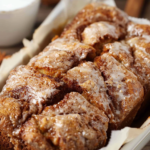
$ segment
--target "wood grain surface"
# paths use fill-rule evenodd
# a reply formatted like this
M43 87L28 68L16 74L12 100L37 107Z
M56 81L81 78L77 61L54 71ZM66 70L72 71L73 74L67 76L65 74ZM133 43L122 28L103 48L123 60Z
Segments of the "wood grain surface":
M143 6L145 0L127 0L126 4L125 11L128 15L135 17L139 17L141 13Z
M146 145L142 150L150 150L150 140Z

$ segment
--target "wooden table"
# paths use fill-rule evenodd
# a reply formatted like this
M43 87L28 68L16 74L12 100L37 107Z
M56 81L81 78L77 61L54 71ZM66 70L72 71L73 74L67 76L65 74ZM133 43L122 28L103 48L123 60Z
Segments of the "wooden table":
M128 15L135 17L140 17L141 12L143 8L143 5L145 0L127 0L126 4L125 11Z
M142 150L150 150L150 140L146 145Z

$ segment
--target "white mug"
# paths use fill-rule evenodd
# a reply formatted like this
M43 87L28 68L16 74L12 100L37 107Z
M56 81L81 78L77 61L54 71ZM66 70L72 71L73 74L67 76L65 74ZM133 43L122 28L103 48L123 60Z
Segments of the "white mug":
M33 0L30 4L26 6L15 10L5 11L0 11L0 46L6 47L7 46L11 46L16 44L22 41L22 39L28 36L31 32L33 27L36 20L36 18L40 3L40 0Z

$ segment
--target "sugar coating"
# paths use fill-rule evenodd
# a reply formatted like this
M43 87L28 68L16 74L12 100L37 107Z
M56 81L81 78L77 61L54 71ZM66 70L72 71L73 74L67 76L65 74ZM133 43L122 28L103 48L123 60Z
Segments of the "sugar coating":
M139 102L140 100L142 103L142 98L144 94L144 91L142 86L135 75L131 72L129 71L122 65L112 56L107 53L104 53L103 55L98 58L97 59L95 62L96 63L103 74L105 79L105 82L108 88L108 92L111 97L113 102L114 108L115 119L116 123L118 122L122 122L124 119L130 112ZM101 63L101 65L98 64Z
M23 139L27 139L26 142L31 145L36 145L40 148L39 142L36 142L35 137L38 139L39 136L43 136L43 138L42 138L45 142L51 140L54 146L59 146L59 149L76 149L81 148L85 150L88 148L89 149L97 148L105 143L106 136L106 132L108 125L108 119L104 114L104 113L97 108L88 103L84 97L79 94L75 92L69 93L71 94L66 95L64 99L59 103L53 106L46 107L42 114L33 116L31 120L28 121L25 125L25 131L24 128L20 134ZM38 125L39 131L35 131L31 130L33 123L34 124L34 129ZM34 136L30 136L30 134L25 134L30 132L33 133L33 132L36 134L31 134ZM35 119L37 124L36 126L34 123ZM39 135L39 132L45 133Z
M48 46L47 46L45 50L35 57L31 59L30 63L29 61L29 66L33 66L37 68L42 69L48 70L49 75L57 74L58 72L63 73L64 73L68 70L73 67L73 65L81 61L82 60L86 59L88 54L90 54L90 57L94 57L91 55L95 55L95 49L89 46L74 40L61 39L59 38L54 41ZM57 73L53 73L53 71L55 72Z
M135 23L130 21L127 26L127 36L131 37L134 36L141 36L150 35L150 25L146 24L141 24Z
M11 96L15 98L19 98L24 100L28 102L32 105L36 105L36 106L38 109L38 111L41 111L43 107L44 104L48 102L51 98L53 96L57 93L59 92L59 87L63 86L64 83L62 82L57 82L53 79L51 79L37 72L34 68L26 66L20 66L11 72L6 84L3 89L2 92L2 94L8 93Z
M113 114L112 113L109 104L110 106L111 102L107 94L106 95L107 89L105 83L100 71L96 67L93 62L87 62L83 63L78 66L73 68L68 71L66 77L65 75L65 80L66 78L69 85L71 81L72 82L76 81L78 85L82 88L83 92L83 94L82 95L92 104L105 112L105 114L109 116L110 120L114 119L113 118Z
M107 52L113 56L114 57L120 62L128 68L131 67L131 63L132 64L134 60L132 56L132 55L131 51L132 53L130 46L123 41L122 42L118 42L110 43L104 45L103 52Z
M114 7L98 2L94 3L92 3L86 6L81 10L69 25L65 28L63 34L62 32L61 37L64 37L70 39L74 39L81 40L81 34L85 27L89 26L88 25L93 23L96 22L102 21L115 22L116 24L121 26L124 27L126 26L128 22L128 18L127 14L115 7Z
M103 41L103 40L108 38L117 39L122 35L123 35L124 30L120 28L117 24L108 22L100 21L101 22L97 22L92 24L85 28L82 34L82 38L84 43L91 45L93 45L99 42Z
M150 50L149 52L150 46L150 36L146 35L142 37L135 37L128 39L127 38L127 43L132 47L134 56L135 58L135 66L138 70L138 74L140 74L141 79L145 85L150 83L150 77L149 75L150 71L149 67L150 69Z

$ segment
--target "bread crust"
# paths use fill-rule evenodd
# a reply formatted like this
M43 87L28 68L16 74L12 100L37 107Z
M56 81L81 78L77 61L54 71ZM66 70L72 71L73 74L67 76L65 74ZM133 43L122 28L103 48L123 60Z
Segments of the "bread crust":
M86 27L91 24L95 22L103 21L114 22L119 25L125 27L128 22L128 18L126 14L122 11L115 7L109 6L105 4L97 2L98 3L92 3L86 6L79 12L70 24L66 27L61 35L61 37L69 39L77 39L81 41L81 34L85 28Z

